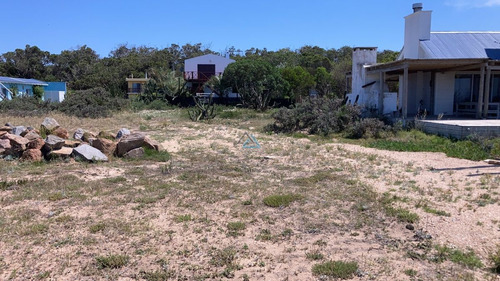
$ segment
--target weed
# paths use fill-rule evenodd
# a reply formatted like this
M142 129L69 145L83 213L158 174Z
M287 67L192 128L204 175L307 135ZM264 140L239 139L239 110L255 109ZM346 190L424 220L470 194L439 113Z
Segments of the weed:
M416 276L418 272L416 270L412 269L407 269L405 270L404 271L404 272L407 276L414 277Z
M99 256L95 258L97 266L100 269L105 269L109 268L111 269L120 268L128 264L130 258L126 255L119 255L109 254L111 255L103 256Z
M35 224L27 226L22 233L23 235L27 236L31 235L44 234L48 232L49 228L49 226L45 224L39 223L37 224Z
M168 280L174 277L174 272L163 270L159 270L151 272L141 271L140 274L141 278L146 280L147 281L161 281Z
M406 209L400 208L395 208L391 206L385 206L385 210L387 215L395 217L401 222L414 223L418 221L419 220L419 216L415 213L413 213Z
M437 253L434 259L437 262L441 262L445 260L449 260L455 263L460 264L472 269L477 268L482 268L483 264L477 255L471 250L464 252L459 249L453 249L447 246L436 245L435 248Z
M237 221L239 222L230 222L227 224L228 234L230 236L239 236L244 234L240 232L246 229L246 224L243 222Z
M434 209L430 207L426 206L424 206L423 209L425 212L433 214L440 216L444 216L449 217L452 215L450 213L440 210Z
M263 199L263 203L267 206L276 208L279 207L285 207L289 206L292 202L296 201L302 198L302 196L294 194L285 194L283 195L273 195L266 197Z
M329 261L314 265L312 269L312 273L317 276L326 276L334 278L344 279L348 279L352 278L358 269L358 264L355 262L333 261Z
M186 214L184 215L179 215L175 217L175 222L180 223L184 222L188 222L192 220L193 219L191 215L190 214Z
M104 231L105 227L106 229L106 224L103 222L101 222L90 226L89 229L89 230L91 233L95 233Z
M320 260L324 259L324 255L321 252L317 251L314 251L306 253L306 258L310 260Z
M265 241L267 241L272 240L273 236L271 233L272 232L268 229L262 229L258 235L257 234L256 240Z

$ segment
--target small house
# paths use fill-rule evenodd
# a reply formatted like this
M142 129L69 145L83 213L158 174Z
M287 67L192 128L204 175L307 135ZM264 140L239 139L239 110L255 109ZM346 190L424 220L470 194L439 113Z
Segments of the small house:
M187 83L187 87L190 88L192 93L203 92L203 84L209 80L213 76L222 76L224 71L227 66L236 61L229 58L229 54L225 57L213 54L208 54L185 60L184 78Z
M149 79L146 74L144 78L134 78L133 75L129 78L126 78L127 86L128 84L127 90L127 94L128 98L135 98L140 94L144 92L145 88L145 86L149 80Z
M32 96L34 87L39 86L44 87L48 86L48 83L39 80L33 79L6 77L0 76L0 101L6 99L11 99L17 96Z
M391 114L404 118L416 116L423 113L429 116L466 116L476 118L500 118L500 32L431 32L431 11L424 11L422 3L415 3L413 7L413 13L405 17L404 45L398 59L391 63L376 64L377 49L372 47L362 48L354 48L352 71L348 76L351 80L351 92L346 96L349 102L375 109L380 113ZM399 86L397 92L388 92L388 86L391 82Z

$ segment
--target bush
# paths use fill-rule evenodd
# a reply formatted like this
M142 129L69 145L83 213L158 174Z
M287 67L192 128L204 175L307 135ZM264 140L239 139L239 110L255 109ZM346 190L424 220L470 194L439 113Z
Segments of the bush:
M493 265L493 271L498 274L500 274L500 245L498 245L496 251L489 255L489 258Z
M99 256L94 259L96 259L97 267L100 269L112 268L110 269L120 268L126 265L129 261L129 257L126 255L109 255L107 256Z
M112 115L112 112L122 110L128 106L128 101L122 98L112 96L109 92L102 88L95 88L93 89L77 91L66 96L65 100L59 105L59 110L64 113L69 115L73 115L78 117L95 118L108 117Z
M345 105L342 99L319 98L317 99L310 99L309 101L301 103L290 109L282 108L273 115L274 123L267 126L265 130L281 133L291 133L296 131L307 130L312 134L329 135L327 134L341 132L353 125L355 121L359 120L361 111L358 106Z
M4 100L0 102L0 111L16 116L33 116L44 115L53 110L57 108L57 104L50 103L49 101L41 101L35 97L22 96L20 97L16 97L11 100Z
M301 195L291 194L287 194L283 195L273 195L266 197L263 199L263 203L267 206L276 208L279 207L286 207L290 205L290 203L291 203L300 199L301 199Z
M384 122L376 118L366 118L355 122L355 123L346 130L346 137L348 138L357 139L365 137L366 138L380 138L383 132L387 130L388 132L388 127L384 123Z
M326 262L314 265L311 272L315 275L320 276L324 275L329 277L343 279L348 279L352 278L355 273L357 272L358 268L358 264L355 262L333 261Z

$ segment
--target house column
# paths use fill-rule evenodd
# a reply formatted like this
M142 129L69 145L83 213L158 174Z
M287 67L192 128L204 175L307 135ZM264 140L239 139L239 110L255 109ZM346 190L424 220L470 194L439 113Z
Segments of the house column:
M381 71L379 74L379 87L378 106L378 111L379 115L382 115L384 111L384 92L385 76L385 72Z
M484 99L484 109L483 116L484 118L488 118L489 99L490 95L490 91L491 75L491 69L488 64L488 66L486 66L486 77Z
M485 72L485 68L484 64L481 68L480 80L478 97L476 113L476 118L481 118L482 116L483 104L484 90Z
M408 97L408 93L409 83L408 78L409 80L408 70L408 66L404 66L403 84L402 105L402 116L405 120L407 117L407 113Z

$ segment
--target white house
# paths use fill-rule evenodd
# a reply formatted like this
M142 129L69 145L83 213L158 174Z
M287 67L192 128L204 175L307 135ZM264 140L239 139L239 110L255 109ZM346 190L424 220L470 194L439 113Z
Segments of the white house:
M368 48L354 48L352 72L349 76L352 80L351 86L352 92L347 96L350 102L377 109L379 113L393 113L405 118L414 116L425 111L429 115L468 115L478 118L499 118L500 112L500 32L431 32L431 11L424 11L422 3L415 3L413 7L414 12L405 17L405 26L404 45L398 60L383 64L376 64L377 49L372 47ZM395 93L387 93L387 82L399 82L399 91Z
M201 91L203 84L207 81L213 76L222 76L225 69L229 64L235 62L235 60L229 58L229 54L225 57L212 54L208 54L204 55L185 60L184 73L184 79L187 81L188 85L194 93Z

